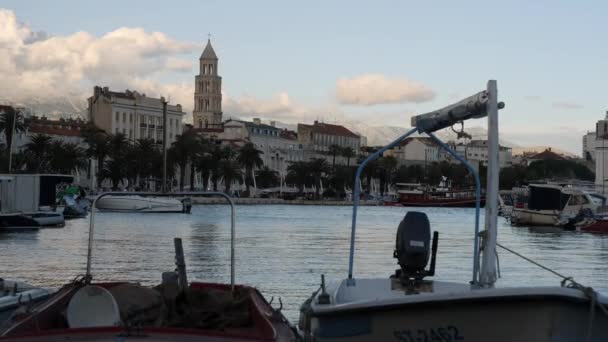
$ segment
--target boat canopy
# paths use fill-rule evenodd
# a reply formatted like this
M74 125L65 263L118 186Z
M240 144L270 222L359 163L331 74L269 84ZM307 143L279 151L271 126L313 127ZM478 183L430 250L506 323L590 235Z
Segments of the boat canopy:
M535 210L563 210L569 199L572 194L563 192L561 188L556 186L542 186L531 185L529 188L530 194L528 204L528 209Z

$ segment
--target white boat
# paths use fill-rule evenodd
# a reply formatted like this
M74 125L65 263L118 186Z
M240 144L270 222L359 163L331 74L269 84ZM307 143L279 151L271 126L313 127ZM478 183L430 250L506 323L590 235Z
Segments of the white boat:
M499 198L498 196L499 202L499 210L498 214L503 217L508 218L511 216L513 208L514 201L513 199L513 195L512 191L508 190L503 190L499 192Z
M123 196L119 195L111 195L99 199L96 203L96 208L103 211L128 212L138 212L145 213L149 212L158 213L189 213L191 208L191 202L189 198L179 200L174 198L133 195L127 195Z
M5 321L8 320L15 310L22 306L29 306L47 299L51 293L49 290L31 285L24 282L7 280L0 278L0 331L2 330L2 326Z
M495 81L489 81L487 90L441 110L413 118L411 131L367 158L359 167L356 175L348 278L326 285L322 275L320 288L302 305L299 327L305 341L396 341L411 342L434 341L608 341L608 298L566 277L562 278L562 286L538 287L496 288L497 273L497 251L498 177L499 173L498 154L498 107ZM360 176L365 165L416 131L427 134L455 158L465 164L477 181L473 263L473 275L470 283L445 282L425 279L434 275L438 240L438 232L431 237L431 227L425 213L408 211L397 230L396 247L392 257L397 258L400 268L388 278L358 278L353 275L356 234L356 224ZM470 118L482 117L488 114L488 140L489 152L485 230L479 235L481 188L478 175L472 166L435 136L433 132ZM430 268L426 269L430 258Z
M581 210L588 209L595 213L604 204L591 193L583 190L551 184L531 184L529 188L528 204L523 207L513 207L511 215L511 223L515 225L522 225L529 226L536 225L549 226L558 225L562 222L564 218L576 216Z

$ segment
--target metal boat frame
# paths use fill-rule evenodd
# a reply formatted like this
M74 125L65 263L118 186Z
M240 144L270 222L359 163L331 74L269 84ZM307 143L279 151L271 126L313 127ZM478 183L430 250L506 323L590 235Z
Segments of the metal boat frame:
M99 194L92 202L91 207L88 242L87 259L85 277L85 282L90 283L92 279L92 274L91 274L93 250L94 232L96 205L98 200L106 196L130 196L137 195L141 196L172 197L179 197L186 196L190 197L195 196L210 196L223 197L227 201L231 208L231 263L230 270L231 288L234 292L235 284L235 248L236 226L236 212L234 202L230 196L222 192L202 192L179 192L167 193L145 192L107 192Z

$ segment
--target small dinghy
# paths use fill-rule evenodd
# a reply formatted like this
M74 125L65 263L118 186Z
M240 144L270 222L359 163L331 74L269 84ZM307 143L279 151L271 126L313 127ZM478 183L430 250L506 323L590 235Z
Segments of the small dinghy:
M176 271L159 273L160 284L153 287L146 287L139 284L119 281L105 282L94 282L91 271L95 211L91 211L91 220L86 272L84 276L66 285L46 301L26 314L14 319L1 336L0 340L31 341L73 341L77 340L96 341L132 340L161 341L297 341L297 333L279 310L273 309L258 290L249 286L235 284L235 245L235 209L231 198L222 193L201 193L205 195L218 195L227 199L231 206L231 284L188 282L181 239L175 238ZM98 201L107 195L102 194L94 201Z
M41 227L65 227L65 219L63 213L59 212L49 211L36 211L38 212L26 213L24 215L30 218L39 223Z
M415 128L370 156L359 167L356 175L348 277L341 281L326 284L322 275L320 288L302 305L299 327L305 341L394 341L411 342L444 341L527 341L544 342L567 341L608 341L608 298L562 275L562 286L538 287L496 288L497 272L497 246L520 256L514 251L497 243L498 185L498 109L496 81L489 81L487 90L438 111L414 117L411 123ZM435 274L436 252L438 248L438 233L431 234L431 226L425 213L408 211L398 227L395 248L392 254L398 261L399 269L387 278L357 278L353 277L357 211L361 174L366 164L375 159L416 131L427 134L439 145L468 168L476 181L476 193L475 230L473 252L473 276L470 283L447 282L428 279ZM478 175L470 164L435 136L434 132L471 118L479 118L488 115L488 142L489 150L486 215L486 227L483 234L479 233L481 187Z

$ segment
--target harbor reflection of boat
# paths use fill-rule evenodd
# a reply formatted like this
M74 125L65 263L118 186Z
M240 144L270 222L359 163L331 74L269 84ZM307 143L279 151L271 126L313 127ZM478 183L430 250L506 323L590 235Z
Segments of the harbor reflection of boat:
M560 225L565 218L574 217L582 210L588 209L594 212L605 205L605 199L601 196L579 189L550 184L531 184L528 188L528 192L527 203L521 203L513 208L511 216L511 223L515 225Z
M112 195L110 196L106 196L97 201L95 207L100 210L104 211L125 212L156 213L189 213L191 209L192 203L190 198L185 198L181 200L175 198L151 196L131 195Z
M133 283L116 280L109 282L94 282L91 270L94 232L95 210L91 211L86 272L84 276L64 286L46 301L30 310L23 315L10 321L0 340L37 341L64 341L68 340L105 341L112 340L187 341L296 341L297 332L287 321L280 310L275 310L254 287L235 284L235 249L236 235L234 202L226 195L219 193L204 193L208 195L220 195L229 201L231 208L231 254L230 284L188 282L186 267L181 239L174 239L176 270L162 273L162 283L154 287L146 287ZM103 193L95 201L103 200Z
M475 207L476 198L474 189L450 189L446 187L432 187L417 183L396 183L397 191L399 197L398 201L402 206L413 207ZM485 198L483 196L481 205L483 206L485 202Z
M429 280L434 275L439 236L437 232L431 235L431 226L426 213L408 211L397 229L395 248L392 254L400 266L389 278L356 278L353 273L354 269L358 196L354 196L348 277L340 281L326 283L322 275L319 289L302 305L299 326L306 341L491 341L495 342L508 341L608 341L608 298L562 275L562 286L544 287L518 287L512 288L494 287L498 278L497 255L498 247L520 255L497 242L498 184L499 167L498 158L498 107L495 81L489 81L487 90L440 110L412 118L412 130L370 156L359 165L353 191L359 191L360 175L367 164L377 158L385 151L416 132L426 133L445 150L468 167L477 181L479 178L473 167L435 136L434 132L467 119L488 115L488 141L489 151L485 231L479 232L480 213L476 204L473 240L473 274L471 282L463 283ZM478 182L477 202L481 187Z

